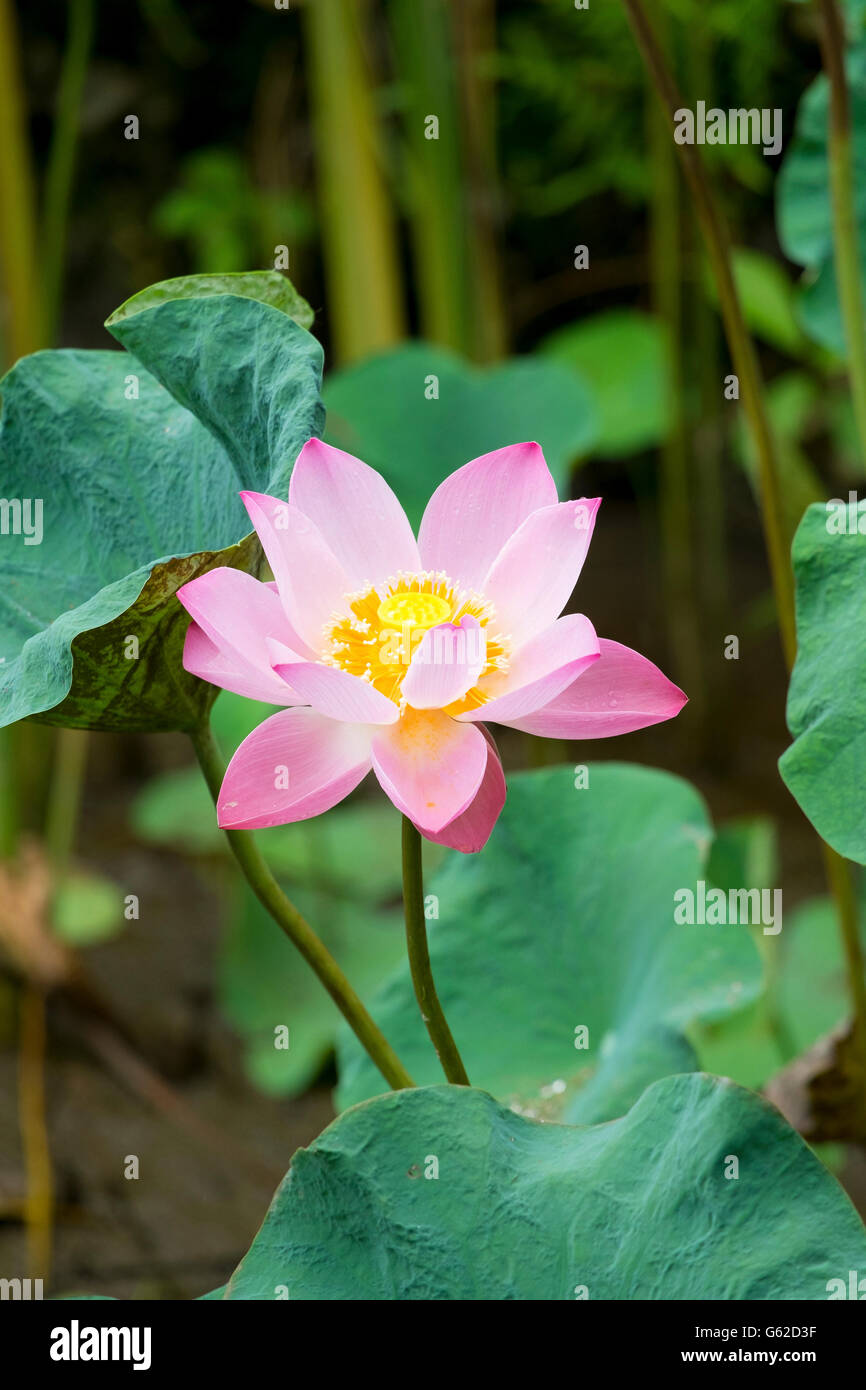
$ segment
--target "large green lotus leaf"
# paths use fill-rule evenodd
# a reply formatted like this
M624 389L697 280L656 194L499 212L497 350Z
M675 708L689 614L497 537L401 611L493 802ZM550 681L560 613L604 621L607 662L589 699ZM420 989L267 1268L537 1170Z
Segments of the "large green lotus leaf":
M134 315L172 300L194 299L228 294L261 301L285 313L305 329L311 328L314 316L312 309L287 278L277 271L242 272L188 275L156 283L125 301L107 320L107 326L111 327Z
M776 184L776 222L782 248L789 259L808 268L800 305L800 319L807 334L834 352L845 354L845 339L833 268L833 219L827 147L829 84L823 73L805 91L798 108L793 138ZM846 65L851 104L852 146L855 210L860 239L861 262L866 270L866 43L861 40L847 52Z
M2 381L3 414L0 423L0 475L5 499L43 499L42 543L26 546L24 535L0 534L0 726L36 714L51 722L81 727L149 730L190 728L208 708L215 691L181 670L181 651L188 619L174 596L178 586L220 564L258 572L262 555L237 494L244 487L283 493L299 447L322 427L320 346L281 309L235 294L201 294L196 276L195 299L172 299L127 315L112 330L137 353L62 351L38 353L19 362Z
M592 452L605 457L619 457L657 445L670 429L670 355L664 327L658 319L631 309L615 309L583 319L555 332L540 344L540 351L551 360L563 363L589 382L595 394L600 414L600 428Z
M155 304L151 300L158 285L126 302L106 323L112 333L222 444L234 468L234 491L247 487L283 495L298 451L310 436L320 434L324 421L321 399L322 348L287 312L297 298L270 286L273 279L286 283L276 272L260 272L267 282L262 294L286 295L283 307L238 293L201 295L200 282L211 277L193 277L193 297L170 298ZM239 276L245 286L253 276ZM219 282L236 277L217 276Z
M623 1113L648 1083L663 1075L693 1069L697 1062L683 1032L696 1018L720 1018L753 1000L761 985L760 960L747 926L676 925L674 893L704 878L712 834L703 802L693 788L678 778L643 767L608 763L589 766L589 787L577 789L571 768L546 769L511 776L505 809L482 855L450 858L425 889L438 900L439 918L428 922L433 972L442 1004L473 1083L532 1113L571 1122L595 1121ZM407 967L403 965L371 1001L371 1011L417 1083L426 1084L440 1079L438 1064L415 1001ZM345 1029L340 1029L340 1104L346 1106L382 1090L378 1074ZM581 1027L588 1029L588 1048L579 1048Z
M866 751L866 619L863 612L866 589L866 537L855 530L841 535L827 531L835 517L823 505L814 505L806 512L794 540L793 555L796 583L798 653L789 688L786 720L795 741L780 758L779 768L786 785L821 836L842 855L866 864L866 816L864 810Z
M328 441L360 457L384 474L396 491L414 525L418 524L429 496L448 474L477 456L512 443L536 439L541 445L562 497L568 496L569 466L594 445L598 416L589 389L577 374L557 363L522 357L492 368L478 369L444 349L426 343L412 343L329 376L325 391Z
M587 1129L539 1123L514 1113L480 1090L440 1086L390 1093L345 1112L308 1148L297 1151L257 1236L225 1288L224 1300L575 1300L826 1300L828 1281L866 1265L866 1233L846 1194L774 1108L752 1093L702 1073L666 1078L650 1087L622 1119Z

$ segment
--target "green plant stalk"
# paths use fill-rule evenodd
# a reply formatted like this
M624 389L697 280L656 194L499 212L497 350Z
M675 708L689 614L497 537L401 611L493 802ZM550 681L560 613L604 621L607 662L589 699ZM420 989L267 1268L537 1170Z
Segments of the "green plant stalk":
M723 467L723 457L729 416L720 408L718 384L722 377L716 314L704 295L695 294L692 299L699 416L693 427L693 446L696 522L700 537L698 552L698 582L701 610L706 614L704 625L719 643L728 630L724 624L730 609L729 569L726 542L726 512L727 500ZM725 697L712 681L704 687L705 702L702 735L703 756L718 768L725 767L730 755L730 734L727 722L721 718ZM690 238L700 234L693 217L689 225Z
M42 985L26 980L20 992L18 1112L26 1179L25 1215L31 1276L49 1281L53 1238L54 1186L46 1107L47 999ZM81 802L89 735L81 730L62 728L57 733L44 836L52 876L51 889L52 903L66 876Z
M722 632L721 624L729 599L728 566L725 530L726 498L722 464L724 427L718 389L721 373L716 315L705 294L695 293L692 297L699 383L700 437L695 439L697 517L701 538L699 553L702 590L714 631ZM705 94L708 105L713 104L713 86L712 38L706 27L697 23L691 35L687 47L687 59L690 65L691 89ZM701 231L691 208L687 239L687 261L699 266L701 258L693 240ZM710 714L706 722L706 733L717 747L717 730ZM713 691L708 691L708 705L713 704Z
M494 90L491 78L481 70L483 57L495 50L495 0L449 0L454 27L458 85L462 115L461 142L465 171L465 212L464 231L470 268L469 295L469 320L472 332L471 356L480 363L500 360L508 351L509 328L503 296L497 230L498 185L496 168Z
M43 988L28 981L22 985L19 998L19 1032L18 1113L26 1182L25 1217L30 1277L49 1281L51 1271L54 1188L49 1136L47 1132L45 1071L46 1053L46 1000Z
M31 1275L49 1281L53 1240L54 1186L46 1106L47 1002L44 990L40 984L24 981L20 994L18 1111L27 1187L25 1214ZM84 731L62 728L57 735L45 827L45 843L52 873L51 894L54 901L66 875L74 840L82 793L89 735Z
M866 462L866 331L857 221L855 207L851 150L852 135L849 93L845 68L845 43L843 23L837 0L816 0L820 17L823 61L830 86L828 133L829 174L833 216L836 278L848 352L848 365L853 407L861 453L861 463Z
M409 215L422 336L428 340L463 353L470 350L468 316L470 293L465 230L465 212L459 139L460 111L456 96L447 0L390 0L388 10L398 70L404 80L407 96L404 122L410 198ZM425 130L428 116L435 116L439 121L438 139L428 139Z
M745 323L733 275L728 238L698 151L695 145L681 144L677 148L706 243L711 267L717 286L721 310L732 361L740 383L745 412L754 439L759 468L761 512L782 643L787 665L792 668L796 653L796 634L793 579L785 535L780 478L775 445L763 400L763 382L755 348ZM673 115L684 106L659 44L648 21L641 0L622 0L640 51L673 131Z
M69 0L69 25L67 42L61 73L57 108L45 182L42 244L44 341L49 344L55 341L60 311L66 250L68 213L75 164L81 99L92 43L94 12L94 0Z
M18 838L20 809L19 802L19 778L20 766L18 741L15 726L7 726L0 730L0 859L12 857L15 853Z
M46 1041L44 993L38 985L23 981L18 994L18 1122L25 1175L24 1219L26 1230L28 1270L31 1278L49 1279L51 1266L54 1188L45 1103L45 1063ZM0 730L0 857L11 858L16 854L19 834L20 752L19 729L13 725Z
M60 728L57 732L45 824L45 843L52 870L54 894L65 879L74 845L87 761L89 735L87 731L73 728Z
M311 927L285 895L267 865L251 832L242 830L225 830L226 838L241 872L265 909L311 967L333 1000L360 1042L391 1088L396 1090L415 1086L413 1080L351 986L337 963ZM209 723L205 723L190 735L194 750L211 796L216 804L225 769Z
M332 326L335 355L340 362L350 362L399 342L405 331L395 229L380 167L380 135L362 47L363 19L367 8L358 0L328 0L303 7L309 48L313 123L316 143L319 199L328 294L328 315Z
M0 142L0 266L8 316L4 329L4 348L8 366L19 357L35 351L41 346L42 319L36 259L37 252L34 183L27 130L27 119L21 83L17 30L12 0L0 0L0 129L4 133Z
M703 713L703 684L699 618L695 607L696 593L688 435L684 391L683 313L681 267L682 236L679 175L665 119L650 92L652 105L648 114L652 181L650 205L651 247L650 262L653 308L667 330L670 370L669 404L672 423L660 450L660 504L665 605L675 678L689 693L689 698L700 719Z
M757 355L744 321L733 274L727 237L701 159L694 145L677 145L706 243L717 286L729 349L740 380L746 412L759 460L761 510L773 584L779 628L788 670L792 669L796 655L796 630L793 575L789 561L781 499L781 486L774 440L763 401L763 385ZM846 958L848 986L853 1012L855 1037L862 1074L866 1079L866 992L863 951L859 936L857 914L847 862L818 836L824 856L828 880L835 904ZM639 49L653 80L663 108L671 117L683 104L640 0L622 0Z
M424 908L422 849L420 833L405 815L402 821L402 860L404 907L409 964L414 988L422 1018L448 1082L459 1085L471 1085L435 988L429 956Z

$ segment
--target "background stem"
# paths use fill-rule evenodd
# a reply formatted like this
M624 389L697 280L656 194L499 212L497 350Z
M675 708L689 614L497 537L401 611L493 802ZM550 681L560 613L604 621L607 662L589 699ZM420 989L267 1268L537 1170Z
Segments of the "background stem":
M346 363L396 344L405 332L396 232L382 174L381 135L363 45L367 7L363 0L329 0L303 7L310 55L310 78L316 150L323 249L334 352L339 362Z
M81 98L89 60L93 32L94 0L68 0L69 27L61 74L57 108L45 182L43 228L43 285L44 341L49 345L55 341L59 317L66 252L66 235L69 203L75 164Z
M465 182L462 166L460 134L461 113L456 90L451 26L447 0L390 0L388 11L398 70L405 77L404 128L410 227L421 330L423 338L459 352L469 350L471 293L466 235ZM431 115L439 120L438 139L427 139L426 122Z
M39 985L27 982L22 985L19 997L19 1062L18 1107L26 1183L25 1217L30 1277L50 1281L54 1192L50 1146L46 1118L46 1003L44 991Z
M471 1085L436 992L429 956L424 909L422 854L421 835L411 821L404 816L402 825L403 893L409 963L415 992L423 1020L447 1079L452 1084Z
M0 859L13 857L16 850L19 829L20 809L19 793L20 779L19 747L14 726L7 726L0 730Z
M684 365L682 280L683 248L680 177L667 120L651 91L648 116L651 175L650 216L650 261L652 309L665 328L669 369L668 396L669 426L660 449L659 495L665 612L675 680L689 692L690 718L700 725L704 710L700 620L696 607L697 594L693 545L694 527ZM660 15L657 24L660 43L667 45L667 33L658 26L668 17Z
M36 259L37 250L34 182L30 153L27 118L21 80L17 27L12 0L0 0L0 199L0 263L3 280L3 295L7 308L7 319L3 326L5 362L10 365L19 357L37 350L41 345L42 317Z
M491 76L482 67L485 56L495 51L495 0L449 0L454 29L456 67L462 119L461 146L464 173L465 221L464 232L470 269L469 282L470 355L480 362L496 361L505 355L508 349L508 326L502 288L498 231L500 201L496 168L495 129L495 90Z
M62 728L57 731L45 826L46 849L51 863L54 897L61 886L66 875L75 840L86 767L89 739L88 731L71 728Z
M311 967L341 1012L361 1044L393 1090L415 1086L412 1079L351 986L337 963L311 927L285 895L264 860L251 832L242 830L225 830L227 840L244 877L269 914ZM215 803L223 778L225 769L209 725L205 724L190 736L204 777Z
M19 1121L26 1177L25 1216L31 1277L49 1280L52 1256L54 1189L46 1104L47 1020L46 992L38 982L24 981L19 995ZM51 896L52 905L66 877L75 838L84 780L89 735L85 731L63 728L57 734L54 763L45 828L45 843L52 873Z

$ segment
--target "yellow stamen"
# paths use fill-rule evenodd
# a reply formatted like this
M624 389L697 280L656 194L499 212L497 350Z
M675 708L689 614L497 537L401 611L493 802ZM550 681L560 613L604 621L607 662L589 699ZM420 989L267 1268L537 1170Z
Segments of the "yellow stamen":
M479 595L458 590L443 573L400 574L377 588L347 596L345 614L334 618L324 629L325 645L321 660L370 682L377 689L403 707L401 686L414 652L427 630L444 622L458 623L464 616L474 617L484 630L486 665L479 678L508 669L509 640L495 630L495 609ZM451 716L483 705L488 698L478 684L446 709Z
M440 595L431 593L398 593L390 594L379 606L376 614L383 625L401 630L406 623L413 629L427 630L450 619L452 613L453 605Z

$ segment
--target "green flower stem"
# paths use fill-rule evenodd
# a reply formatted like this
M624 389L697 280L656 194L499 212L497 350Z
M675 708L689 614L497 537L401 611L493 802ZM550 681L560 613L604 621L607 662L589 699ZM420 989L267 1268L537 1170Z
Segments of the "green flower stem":
M696 145L676 145L703 233L717 289L731 357L740 383L745 411L753 437L759 464L761 511L782 644L789 669L796 656L796 634L793 579L786 538L778 460L763 397L763 384L758 358L744 320L732 268L728 238ZM661 49L640 0L622 0L638 46L663 107L673 123L674 113L684 105Z
M68 210L75 165L81 99L90 55L94 23L94 0L70 0L67 44L62 66L57 108L45 182L43 240L44 288L44 340L50 344L55 340L59 316L66 249Z
M396 66L405 83L406 105L402 115L407 181L412 196L408 214L422 334L425 339L459 352L467 352L471 299L465 207L466 185L463 174L461 141L446 138L435 144L424 137L426 113L435 113L444 128L457 131L460 117L455 81L452 24L446 0L391 0L386 13L395 49Z
M864 323L863 296L853 184L850 101L845 69L845 41L842 17L836 0L816 0L821 22L823 64L830 84L828 140L829 170L833 215L836 277L845 332L853 407L861 453L861 462L866 461L866 327Z
M74 848L86 773L89 739L87 730L62 727L57 731L45 823L45 842L52 869L54 895L66 879L70 859Z
M473 0L469 3L447 5L453 27L455 68L461 120L458 138L463 162L465 211L464 234L469 267L469 308L470 354L478 363L493 362L508 355L508 327L500 268L500 249L497 235L499 194L497 186L495 88L486 57L496 50L496 0Z
M50 1146L46 1117L46 1053L47 1049L46 998L44 990L37 984L26 981L21 988L19 1007L18 1115L26 1182L25 1221L27 1236L28 1265L31 1277L50 1280L53 1241L54 1185Z
M414 1087L414 1082L352 988L339 966L308 923L284 894L267 865L251 832L242 830L225 830L227 840L242 873L259 900L276 923L312 968L368 1054L393 1090ZM193 746L205 780L215 803L223 779L225 768L214 739L210 724L206 722L190 735Z
M744 320L733 275L728 239L700 155L694 145L677 145L706 243L718 292L729 350L742 387L744 405L759 460L761 508L782 643L789 672L796 657L796 630L793 578L785 536L778 457L763 399L763 385L758 358ZM847 862L819 837L829 885L834 899L846 958L847 977L860 1063L866 1078L866 982L863 953L858 930L858 916ZM664 109L671 116L684 105L640 0L623 0L635 39ZM859 265L857 261L849 186L849 206L841 226L842 241L847 237L849 293L859 293ZM844 82L844 68L840 57L841 30L830 25L836 40L831 37L824 53ZM851 365L855 402L866 386L866 355L863 378L855 377L855 361ZM860 314L859 301L846 300L844 275L840 273L840 294L848 312ZM843 183L844 166L837 149L834 199L838 196L837 181ZM837 138L842 126L838 114L834 123ZM857 317L858 333L862 336L862 316ZM840 232L837 206L837 258ZM851 152L843 146L842 155L849 161ZM825 0L818 0L825 12L830 7Z
M404 816L402 826L403 889L408 955L413 984L422 1017L446 1077L451 1084L471 1085L439 1000L433 980L428 948L424 907L421 835L411 821Z
M659 514L662 549L664 604L674 679L689 692L691 716L698 728L702 725L705 705L701 647L701 623L696 601L693 500L696 479L690 456L685 380L685 357L683 337L683 234L680 178L667 118L657 107L654 94L650 92L651 107L647 113L651 184L650 201L650 277L653 309L667 332L669 351L669 381L666 393L671 422L659 451ZM661 43L667 44L667 16L659 15ZM693 726L678 724L678 732Z
M38 271L34 180L27 129L27 110L24 96L14 0L0 0L0 129L4 133L0 145L0 275L7 308L7 332L3 347L7 365L41 347L42 315Z
M26 1178L25 1222L27 1230L29 1268L33 1277L49 1280L52 1258L55 1190L46 1104L47 1020L47 992L37 980L25 979L20 990L18 1100L19 1126ZM66 877L74 844L85 777L89 734L85 731L62 727L57 731L44 834L45 845L52 876L51 893L53 902Z
M20 752L17 729L13 726L7 726L0 730L0 859L13 857L17 846L19 823Z
M325 275L329 294L331 334L337 359L345 364L396 344L405 334L402 276L392 204L383 179L382 129L378 118L376 95L366 59L365 44L370 7L358 0L330 0L303 6L308 58L307 74L314 136L317 149L317 186Z

